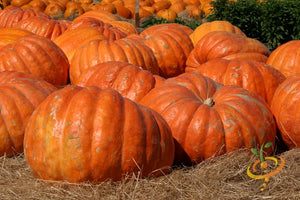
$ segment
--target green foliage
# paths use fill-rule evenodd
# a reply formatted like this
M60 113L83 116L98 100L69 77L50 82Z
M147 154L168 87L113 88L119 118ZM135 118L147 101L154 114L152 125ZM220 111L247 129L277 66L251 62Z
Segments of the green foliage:
M192 19L188 20L187 19L177 18L173 21L167 21L166 19L160 18L153 18L148 20L147 20L143 22L143 28L146 28L154 25L166 23L176 23L184 25L189 27L194 30L195 29L200 25L202 24L201 20Z
M240 28L248 37L254 38L264 43L266 46L272 50L282 44L294 39L300 39L300 0L265 0L261 3L257 0L239 0L235 2L227 0L215 0L210 3L213 6L212 13L207 16L208 21L221 20L225 20Z

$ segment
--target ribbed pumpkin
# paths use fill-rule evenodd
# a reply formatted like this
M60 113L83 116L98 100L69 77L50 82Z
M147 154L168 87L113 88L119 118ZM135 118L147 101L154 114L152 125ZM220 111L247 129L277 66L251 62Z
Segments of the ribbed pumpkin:
M81 28L75 29L71 31L66 31L54 40L53 40L63 51L66 55L69 61L70 62L75 52L78 48L92 40L96 39L105 40L107 39L101 32L95 29L90 27L85 27L87 28Z
M271 109L275 117L282 139L289 149L296 148L300 148L300 134L299 111L300 103L299 99L300 93L300 74L288 77L277 89L274 95L271 105Z
M226 31L213 31L203 36L198 42L190 54L186 62L186 72L193 71L200 65L212 59L219 58L230 60L241 59L253 61L266 62L270 53L269 49L265 45L259 41L255 39L244 36L239 34L233 33Z
M163 84L151 90L139 103L155 110L164 117L171 128L173 136L175 140L175 163L194 164L198 163L210 157L216 156L242 148L256 148L266 142L272 142L274 148L274 144L276 133L276 127L274 119L269 107L264 100L254 93L235 85L224 86L196 72L187 72L176 77L167 79ZM266 149L270 154L273 148Z
M8 44L12 43L18 39L24 36L34 34L30 32L22 29L16 28L1 28L0 31L0 48Z
M49 38L49 39L53 40L55 39L63 33L67 28L67 26L66 25L62 23L62 24L57 20L49 19L42 17L36 16L35 16L19 21L16 27L22 29L27 30L38 35Z
M159 75L165 78L173 77L179 75L185 71L186 63L187 58L193 49L193 45L187 33L181 29L159 27L156 31L150 32L152 31L145 31L139 34L145 38L145 44L152 49L153 52L158 63L159 69Z
M198 67L198 68L195 70L203 75L208 77L219 83L226 85L237 85L249 90L259 95L270 105L275 91L278 86L285 80L285 76L279 71L271 66L264 63L255 61L239 60L212 59L206 62Z
M138 34L138 30L137 29L133 24L126 21L112 21L110 22L109 23L109 24L125 33L127 35L134 34Z
M50 19L50 17L44 13L35 11L36 10L30 9L24 9L12 6L5 9L0 12L0 28L14 28L17 24L17 23L23 19L30 18L28 17L35 16L41 16Z
M180 29L187 33L189 35L194 31L189 27L185 25L174 23L167 23L165 24L159 24L151 26L143 30L140 34L145 37L145 36L153 34L157 32L158 31L163 30L176 29Z
M72 23L70 27L69 25L68 31L74 30L79 28L83 28L90 27L95 29L99 31L109 40L114 40L123 38L127 36L125 33L118 29L112 26L111 24L105 23L102 21L98 19L89 17L84 17L86 18L75 19Z
M174 156L174 144L171 133L170 128L162 117L154 111L148 108L135 103L127 98L123 98L119 93L112 89L101 89L97 87L83 87L70 85L53 93L46 98L35 111L31 117L25 132L24 143L24 152L27 164L30 166L34 175L39 178L49 180L59 180L71 182L81 182L85 181L98 182L110 179L114 181L120 180L127 175L129 176L140 173L140 177L146 177L150 175L158 176L168 172L173 162Z
M157 62L155 57L151 49L141 42L136 42L136 40L128 38L124 38L117 40L113 41L105 40L93 40L89 42L77 49L71 62L70 69L70 79L72 83L76 81L84 70L97 64L109 61L121 61L130 63L140 67L153 73L154 74L158 74L159 70Z
M25 128L30 117L32 113L39 104L50 94L56 90L56 87L40 78L33 75L21 72L7 71L3 72L0 72L0 102L1 106L0 129L0 157L4 155L10 157L16 154L23 152L23 140L24 136Z
M300 40L292 40L276 48L270 55L266 63L274 67L280 71L287 77L295 75L300 74Z
M100 63L82 72L78 79L74 84L85 87L88 86L96 86L103 89L110 88L114 89L120 93L124 97L126 97L134 101L138 101L144 96L152 89L155 87L156 80L152 73L146 70L143 70L139 67L125 62L117 61L109 61L104 63Z
M238 27L231 24L231 23L227 21L223 21L215 20L217 21L207 22L206 22L198 26L193 32L190 36L191 39L194 45L196 45L199 40L205 35L210 32L215 31L226 31L246 36Z
M106 11L100 10L93 10L86 12L75 19L80 19L86 17L90 17L98 19L103 21L107 23L109 23L111 21L119 20L116 16L111 13L110 13Z
M168 21L174 21L177 17L177 13L174 11L170 9L161 9L163 10L159 10L156 14L156 17L166 19Z
M47 38L33 34L34 35L28 35L21 38L12 43L5 46L0 49L0 71L16 71L34 74L39 77L56 86L61 86L67 84L68 78L69 63L65 54L54 42Z

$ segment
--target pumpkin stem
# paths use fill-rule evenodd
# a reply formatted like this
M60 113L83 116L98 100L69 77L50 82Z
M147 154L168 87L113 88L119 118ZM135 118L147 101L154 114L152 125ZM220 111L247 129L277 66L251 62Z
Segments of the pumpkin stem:
M209 106L210 107L212 107L214 104L215 103L213 99L210 97L211 98L207 98L203 103Z

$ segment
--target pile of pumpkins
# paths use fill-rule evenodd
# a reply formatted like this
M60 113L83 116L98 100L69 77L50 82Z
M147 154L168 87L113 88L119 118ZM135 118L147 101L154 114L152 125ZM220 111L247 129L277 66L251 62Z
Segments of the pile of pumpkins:
M25 8L29 8L40 12L44 12L52 18L57 19L66 19L71 20L79 16L88 11L93 10L102 10L121 17L127 19L131 19L135 18L136 12L135 0L102 0L100 1L86 0L16 0L3 0L3 6L4 8L12 6L17 7ZM178 16L178 14L188 10L187 16L199 19L201 15L210 13L211 6L210 4L211 0L138 0L139 4L138 11L140 18L145 18L150 16L154 16L172 21Z
M193 31L189 27L179 24L171 23L152 26L139 33L133 25L118 21L104 11L95 10L87 11L71 22L52 19L45 13L30 9L10 6L0 12L0 143L0 155L10 157L23 152L27 163L37 178L48 180L58 180L78 183L85 181L98 182L108 180L117 181L134 174L140 177L159 176L170 172L172 166L178 164L195 165L207 159L240 149L258 148L262 145L271 142L272 146L264 150L266 155L271 155L276 145L275 140L279 135L290 149L300 147L300 126L298 114L300 91L300 40L294 40L280 46L272 52L260 41L248 37L237 27L225 21L206 22Z

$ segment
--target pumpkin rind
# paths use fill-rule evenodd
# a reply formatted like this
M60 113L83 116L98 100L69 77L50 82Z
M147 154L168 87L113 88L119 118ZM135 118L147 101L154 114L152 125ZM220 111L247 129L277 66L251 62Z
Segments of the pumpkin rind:
M218 59L214 59L206 62L198 67L195 71L201 74L210 78L219 83L226 85L237 85L253 92L260 96L270 105L275 91L278 86L285 80L285 76L279 71L271 66L261 62L252 61L244 60L232 60Z
M300 88L300 74L288 77L277 89L274 95L271 105L271 109L273 113L277 123L278 128L279 128L282 139L289 149L296 148L300 148L300 135L299 118L300 120L299 114L299 110L300 106L299 102L300 92L299 94Z
M153 109L163 116L171 128L173 136L175 140L175 163L196 164L210 157L216 156L242 148L256 148L264 142L273 142L273 147L276 134L276 125L272 114L267 104L257 95L238 86L231 85L225 86L217 83L211 79L196 72L184 73L176 77L167 79L163 84L151 90L139 103ZM267 150L269 154L272 152L273 148Z
M0 49L0 71L16 71L34 74L39 77L56 86L59 86L67 84L68 78L69 63L65 54L54 42L47 38L35 34L31 35L28 35L21 38L12 43L5 46Z
M50 94L56 90L56 87L40 78L33 75L21 72L8 71L4 72L0 72L0 102L1 106L0 129L0 157L4 155L10 157L16 154L23 152L23 140L24 136L25 128L30 117L32 113L39 104Z
M155 87L156 79L154 78L152 73L146 70L143 70L137 66L125 62L115 61L109 61L105 63L100 63L84 71L77 80L74 84L84 87L89 86L96 86L103 89L110 88L114 89L120 93L124 97L126 97L134 101L138 101L144 96L152 89Z
M126 176L141 172L141 177L146 177L152 174L154 170L158 170L153 174L156 176L169 172L174 156L174 145L169 126L167 124L160 115L148 108L137 104L130 100L122 97L119 93L112 89L101 89L93 86L84 88L74 85L70 85L49 95L34 112L30 120L26 129L24 141L24 152L26 161L31 168L36 177L48 180L59 180L71 182L81 182L85 181L98 182L110 179L114 181L120 180Z
M287 77L295 75L300 74L300 40L292 40L276 48L270 55L266 63L274 67L280 71Z
M239 59L248 59L254 61L266 62L270 53L269 49L265 45L259 41L242 35L225 31L213 31L203 36L198 42L190 54L186 62L186 72L192 71L200 65L212 59L218 58L222 58L230 60Z

